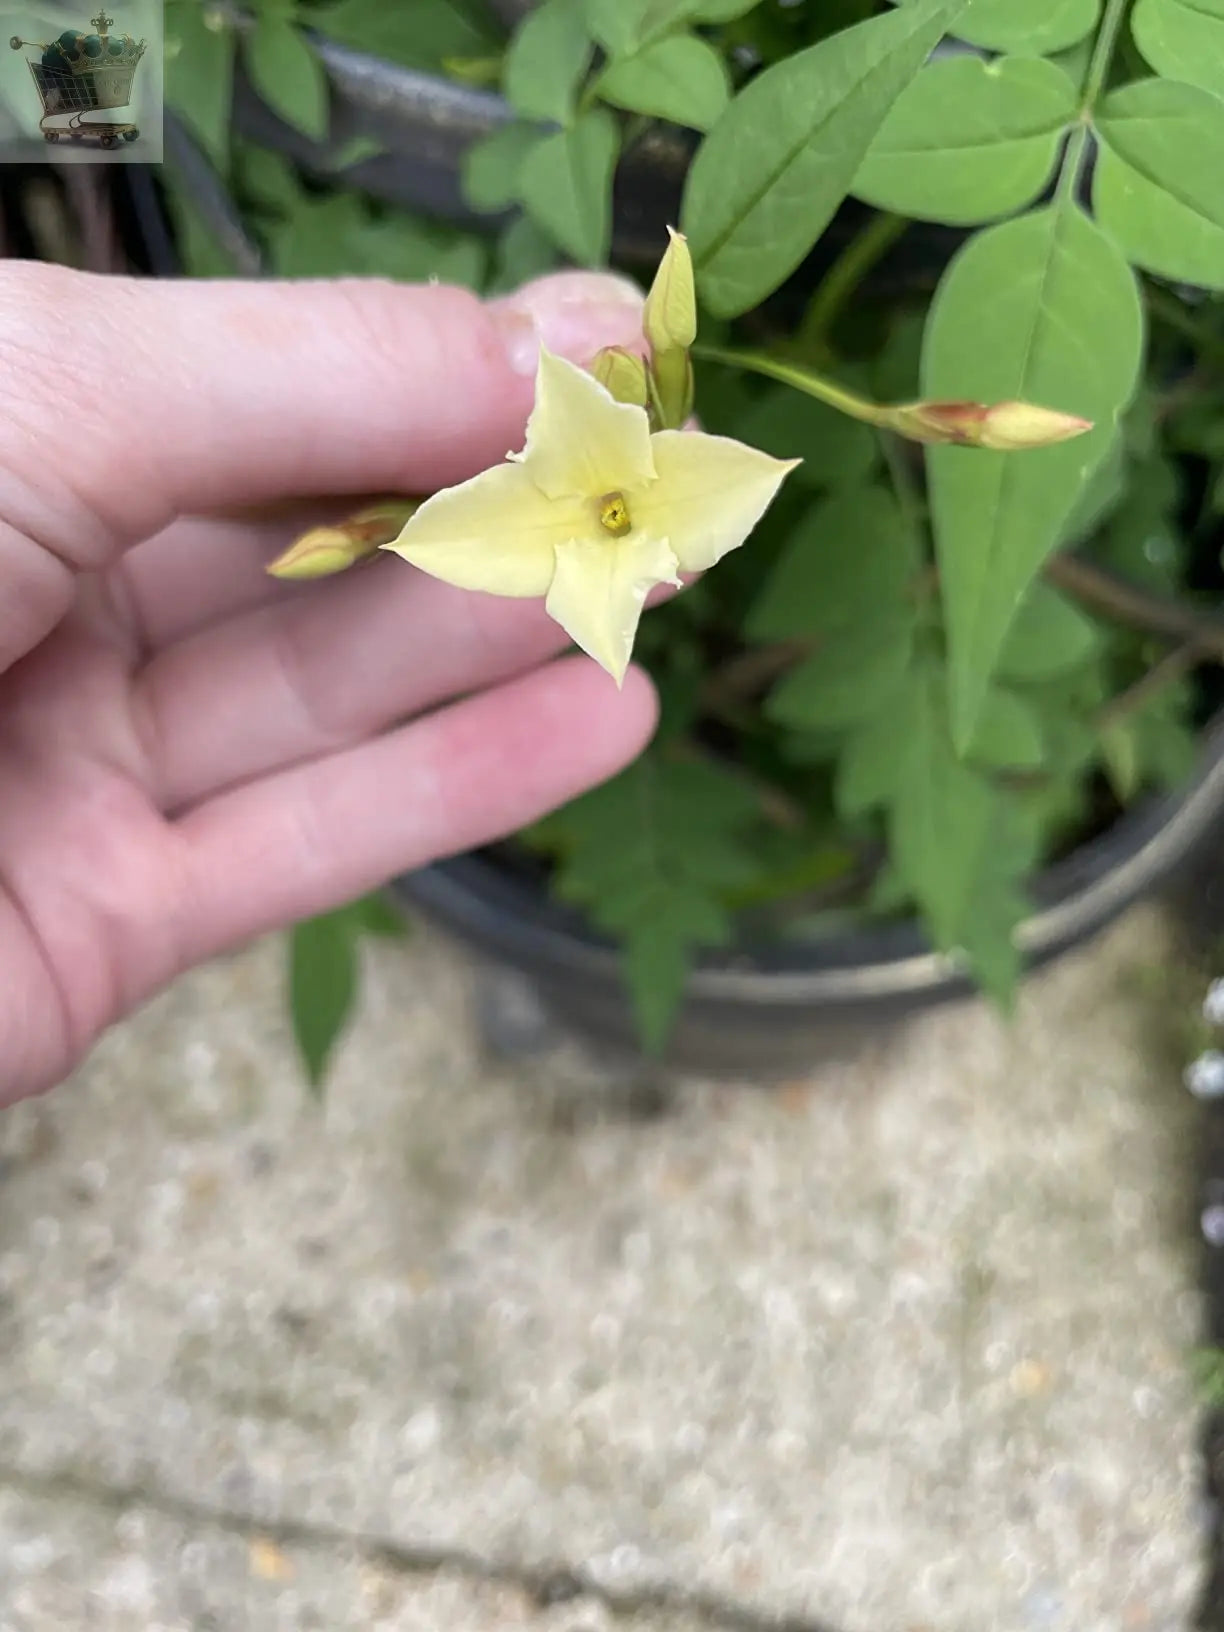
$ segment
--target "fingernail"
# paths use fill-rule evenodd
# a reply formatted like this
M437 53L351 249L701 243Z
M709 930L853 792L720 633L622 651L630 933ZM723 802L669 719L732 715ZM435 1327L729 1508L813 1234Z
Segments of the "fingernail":
M490 307L503 338L510 364L516 372L529 376L535 374L540 346L584 366L605 346L641 347L643 294L631 281L612 274L582 271L565 271L536 279L511 295L492 302Z

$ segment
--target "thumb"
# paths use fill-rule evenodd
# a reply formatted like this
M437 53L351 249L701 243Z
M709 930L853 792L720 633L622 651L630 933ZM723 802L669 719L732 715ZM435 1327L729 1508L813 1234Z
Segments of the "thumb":
M584 363L604 344L628 343L640 336L642 296L631 283L606 274L560 272L488 305L463 289L356 280L318 282L158 281L96 276L45 265L9 262L0 276L0 638L0 670L44 636L70 605L74 570L97 569L182 514L319 494L429 491L468 477L521 444L539 343Z

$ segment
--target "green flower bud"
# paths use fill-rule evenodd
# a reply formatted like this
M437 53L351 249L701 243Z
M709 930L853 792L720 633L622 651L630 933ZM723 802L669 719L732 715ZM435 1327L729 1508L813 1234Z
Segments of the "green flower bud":
M423 501L416 499L389 499L379 501L334 526L322 526L311 529L302 535L266 568L268 574L282 580L303 581L335 575L372 556L384 545L394 540Z
M987 405L969 401L934 401L902 405L886 410L888 426L913 440L929 443L965 445L1001 451L1022 451L1051 446L1081 436L1093 428L1091 420L1019 401Z
M644 312L645 332L655 356L673 349L687 350L695 341L697 330L697 312L692 262L686 238L669 227L669 242L646 300Z
M590 372L617 402L645 408L649 400L649 389L645 364L641 358L620 347L611 346L601 350L592 363Z

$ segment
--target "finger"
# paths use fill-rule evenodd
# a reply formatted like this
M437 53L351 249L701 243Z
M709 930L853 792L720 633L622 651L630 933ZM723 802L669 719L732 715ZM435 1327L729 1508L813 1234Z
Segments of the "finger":
M563 651L570 639L537 601L518 601L459 590L384 557L332 583L299 586L303 593L279 606L258 608L174 644L155 656L135 678L133 700L160 809L178 811L231 785L342 748L455 696L498 683ZM661 584L647 598L648 609L677 592Z
M264 931L331 908L399 873L506 835L618 771L645 746L657 717L653 690L641 671L630 670L622 692L585 659L565 659L422 719L379 739L229 792L191 812L177 826L185 870L181 944L188 961L198 961Z
M172 645L155 657L136 678L134 700L151 754L156 795L162 810L177 810L238 782L342 748L456 695L486 687L538 664L563 649L568 639L537 602L513 601L454 589L386 556L280 606L259 608Z
M561 340L569 327L590 337L589 351L640 329L640 296L631 284L599 274L573 274L547 299L538 285L510 302L485 306L467 291L441 286L400 286L373 280L292 283L176 282L96 277L42 264L6 263L0 271L0 528L0 669L31 646L62 616L70 601L72 570L111 564L119 552L165 528L175 516L299 494L434 491L501 459L522 433L544 306ZM90 333L91 345L65 347L64 336Z
M152 653L240 612L285 599L285 586L267 575L265 566L309 527L338 519L353 506L349 500L299 502L266 515L253 511L246 516L185 516L127 553L113 569L121 587L120 600L140 636L142 650Z

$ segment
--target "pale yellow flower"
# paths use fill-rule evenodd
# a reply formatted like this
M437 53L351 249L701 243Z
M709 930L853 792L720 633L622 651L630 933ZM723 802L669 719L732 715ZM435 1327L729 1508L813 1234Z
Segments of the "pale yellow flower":
M424 503L388 548L431 575L462 588L521 598L546 597L546 610L584 651L622 683L646 594L657 584L680 584L679 573L703 571L745 540L793 465L730 439L695 432L651 431L643 408L617 402L591 375L542 349L524 452L459 486L443 490Z

